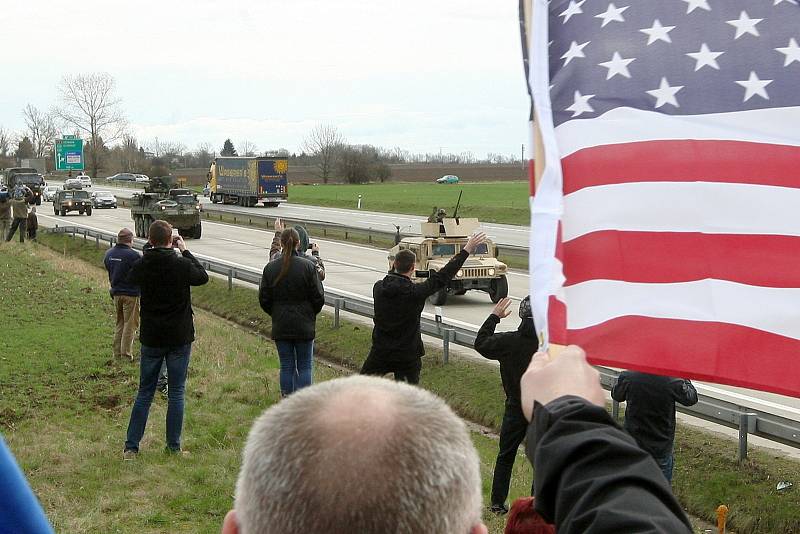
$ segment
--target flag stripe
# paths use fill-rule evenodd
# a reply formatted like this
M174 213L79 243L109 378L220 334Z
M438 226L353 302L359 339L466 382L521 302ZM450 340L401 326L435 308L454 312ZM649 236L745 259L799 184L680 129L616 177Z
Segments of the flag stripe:
M564 244L564 273L567 285L573 285L593 279L619 280L644 283L673 283L711 278L739 282L744 284L771 287L800 287L800 238L781 236L681 233L664 232L656 235L646 232L601 231L585 235Z
M563 238L568 241L592 232L608 230L666 232L698 232L718 234L764 234L800 236L800 216L796 213L800 202L800 189L758 185L698 182L681 183L675 182L652 182L619 184L585 188L564 197Z
M653 284L627 282L612 280L592 280L564 288L565 301L568 306L567 329L572 330L590 327L622 316L635 315L658 318L697 321L715 321L740 325L800 340L800 322L796 320L800 301L800 288L774 288L753 286L722 280L706 279L692 282Z
M800 341L741 326L716 322L701 322L630 316L617 319L586 329L568 331L569 341L584 348L590 356L590 362L597 365L606 365L713 382L723 381L731 385L768 391L786 395L797 396L797 374L786 356L800 354Z
M713 141L675 140L641 142L585 148L562 160L564 175L564 193L569 194L587 187L634 182L718 182L797 187L800 162L800 147L749 142L717 140ZM620 161L626 161L625 165L620 165Z
M562 158L589 147L656 140L729 140L792 146L800 146L800 137L797 132L797 126L800 122L800 107L771 108L742 111L696 115L665 115L658 112L622 107L612 110L596 118L572 120L559 125L555 130L560 154Z

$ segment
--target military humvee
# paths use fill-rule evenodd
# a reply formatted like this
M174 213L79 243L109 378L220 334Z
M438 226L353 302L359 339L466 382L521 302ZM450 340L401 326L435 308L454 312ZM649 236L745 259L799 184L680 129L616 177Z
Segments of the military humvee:
M417 277L426 272L439 270L457 253L479 226L479 221L475 218L446 217L444 210L434 210L434 215L428 220L432 222L421 223L422 235L402 238L399 243L392 248L388 257L390 270L396 254L399 250L408 249L415 253L417 260ZM496 303L508 295L508 285L506 276L507 266L496 259L497 249L494 243L488 240L469 256L448 286L431 296L428 300L435 305L444 305L449 295L463 295L469 290L480 290L488 293L492 302Z
M77 211L81 214L92 215L92 204L89 193L83 190L78 189L76 190L61 190L57 191L53 199L53 206L54 214L64 216L70 211Z

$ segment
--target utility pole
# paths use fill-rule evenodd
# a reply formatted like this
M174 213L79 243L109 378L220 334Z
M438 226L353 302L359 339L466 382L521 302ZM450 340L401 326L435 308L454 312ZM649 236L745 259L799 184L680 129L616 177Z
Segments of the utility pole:
M525 147L524 142L521 146L521 164L524 171L525 165L525 159L524 155L525 151Z

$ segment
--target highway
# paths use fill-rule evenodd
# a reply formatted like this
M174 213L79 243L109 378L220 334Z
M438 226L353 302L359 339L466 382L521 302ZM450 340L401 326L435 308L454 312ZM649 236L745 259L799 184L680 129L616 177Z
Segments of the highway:
M394 232L397 224L403 233L420 233L419 223L425 221L424 217L413 215L388 214L354 209L332 208L285 203L275 208L256 207L248 208L236 206L224 206L225 209L233 213L247 213L313 221L322 221L356 227ZM528 227L490 223L482 223L482 229L498 244L528 247L529 231ZM131 188L111 187L99 181L94 184L93 190L107 190L122 198L129 198L135 190ZM202 204L211 204L209 199L200 196ZM48 184L61 185L61 181L48 181ZM470 216L464 212L463 216Z
M323 240L311 235L312 241L319 245L326 267L327 277L324 283L326 287L370 298L373 284L384 275L388 267L386 251L356 244ZM203 220L203 239L186 241L188 248L194 252L230 263L261 270L267 261L267 254L273 236L272 232ZM699 392L735 403L752 406L785 417L800 421L800 399L717 384L696 383ZM64 217L53 216L50 203L43 203L39 210L40 224L44 226L80 226L116 233L120 228L133 226L129 210L123 208L102 210L96 209L91 217L72 213ZM456 320L477 329L493 307L488 295L482 292L472 291L462 296L451 296L443 309L443 315L449 320ZM510 296L517 302L528 292L528 274L523 271L512 271L508 276ZM499 331L514 330L518 322L515 314L500 323ZM458 348L455 352L466 357L480 357L473 350ZM434 307L428 303L424 310L429 313L435 313ZM754 443L762 443L758 438L752 438Z

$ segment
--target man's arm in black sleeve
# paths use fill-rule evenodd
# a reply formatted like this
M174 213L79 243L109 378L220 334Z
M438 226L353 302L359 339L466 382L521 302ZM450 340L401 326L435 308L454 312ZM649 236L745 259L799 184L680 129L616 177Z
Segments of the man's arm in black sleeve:
M509 350L507 336L502 333L496 335L495 330L501 319L492 312L487 318L477 333L476 340L474 346L475 350L487 359L498 360Z
M205 284L209 281L209 277L205 269L193 255L187 250L182 251L182 256L190 260L189 273L189 285L194 286L200 286Z
M422 300L435 293L439 290L446 287L449 282L461 267L468 257L469 253L463 249L458 253L439 271L431 272L429 277L423 282L418 284L414 284L413 290L416 298Z
M635 441L615 424L604 408L590 403L579 397L564 396L545 405L535 404L532 424L528 428L526 451L534 466L535 480L536 510L546 519L554 523L559 534L595 532L649 532L692 533L691 526L662 473L651 456L636 445Z
M140 272L142 264L142 258L138 259L131 267L126 276L126 282L136 285L141 285L142 280ZM109 278L110 280L110 273Z
M685 406L692 406L698 402L697 392L691 381L683 379L675 379L671 385L673 390L674 400Z
M612 399L618 402L622 402L626 401L627 393L628 386L629 382L627 378L629 376L623 371L618 377L616 382L611 391L611 395Z

